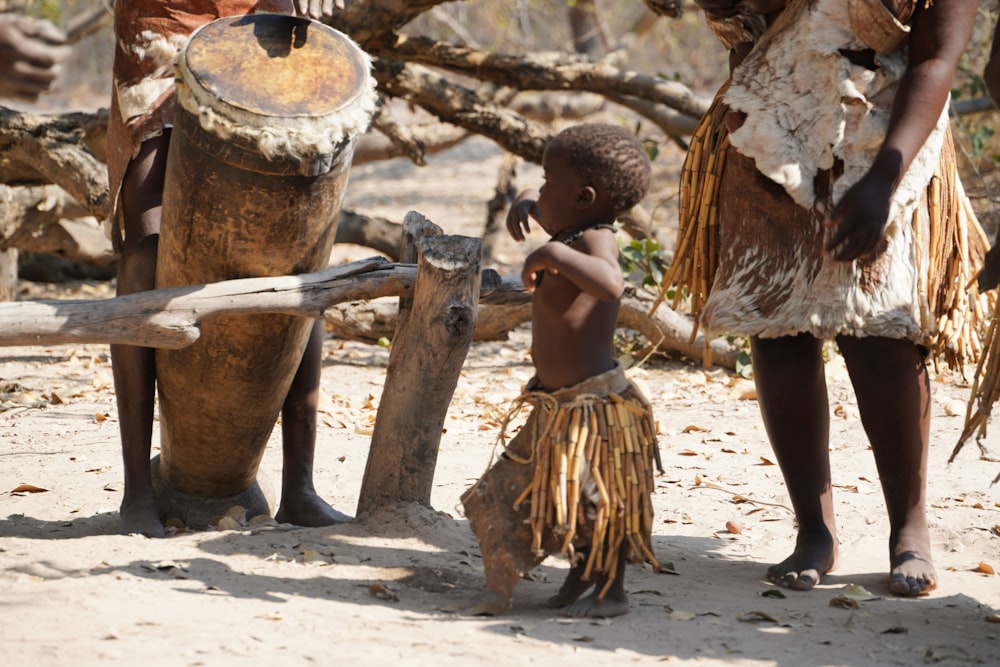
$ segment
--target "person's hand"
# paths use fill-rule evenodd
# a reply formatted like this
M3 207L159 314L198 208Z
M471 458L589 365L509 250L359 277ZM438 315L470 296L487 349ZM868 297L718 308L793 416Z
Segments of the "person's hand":
M515 241L524 242L526 234L530 233L530 218L534 217L537 221L541 219L541 213L537 203L538 193L532 190L521 193L508 212L506 219L506 226L509 233Z
M313 19L330 18L333 14L334 9L344 9L344 0L295 0L296 11L301 16L306 16Z
M559 272L552 264L552 244L545 244L527 256L522 269L521 277L523 286L529 293L533 293L541 280L543 274L547 271L554 275Z
M823 249L837 261L848 262L871 253L877 249L884 237L889 215L892 184L875 172L869 172L846 193L824 225L835 230Z
M0 16L0 98L5 97L35 102L40 95L50 90L60 71L60 63L69 55L71 48L67 46L65 33L49 21L3 12Z

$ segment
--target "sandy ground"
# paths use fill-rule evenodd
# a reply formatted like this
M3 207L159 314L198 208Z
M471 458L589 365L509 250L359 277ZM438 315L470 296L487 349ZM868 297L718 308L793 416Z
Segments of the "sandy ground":
M957 376L935 377L928 508L941 587L921 600L892 598L887 592L887 524L876 474L846 374L835 354L828 365L832 418L832 454L842 565L812 592L776 594L763 577L767 565L788 555L795 530L784 487L763 431L751 381L681 361L655 361L630 370L655 405L665 472L656 481L654 547L660 562L671 564L676 574L659 574L635 564L625 573L631 613L612 620L565 620L543 606L566 574L566 563L550 558L518 585L511 613L491 618L466 615L485 590L481 554L460 510L459 495L487 468L503 411L531 374L528 331L521 328L506 342L474 343L450 409L441 445L431 507L389 509L340 527L306 529L266 522L236 529L183 532L158 540L116 534L122 487L115 401L106 346L9 347L0 351L0 640L6 665L156 664L161 665L391 664L406 665L659 664L820 666L1000 664L1000 576L1000 485L990 486L999 469L969 446L952 465L946 462L960 430L968 388ZM332 339L327 344L315 482L320 493L345 512L355 511L389 350ZM347 204L396 219L416 208L449 231L475 227L492 188L497 155L480 147L460 160L432 159L433 176L399 161L355 170ZM271 481L281 480L277 428L261 467ZM871 594L853 604L831 604L859 587ZM102 287L85 286L64 296L106 295ZM995 454L1000 448L1000 423L988 437Z

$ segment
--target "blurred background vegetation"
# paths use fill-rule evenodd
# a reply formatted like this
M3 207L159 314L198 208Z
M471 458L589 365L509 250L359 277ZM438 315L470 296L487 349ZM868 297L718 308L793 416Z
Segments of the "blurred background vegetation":
M706 27L698 8L688 0L680 19L655 17L641 0L470 0L446 2L423 14L405 29L410 34L424 35L493 52L513 54L537 51L572 50L572 35L566 9L574 3L587 2L594 6L602 49L619 67L678 81L709 98L727 75L726 53ZM1000 0L985 0L979 7L980 18L956 77L952 93L956 108L963 112L954 119L955 137L962 160L964 183L988 233L993 237L1000 218L996 211L993 193L1000 197L1000 186L995 182L1000 153L1000 115L986 100L981 74L989 51ZM31 110L40 111L94 110L108 107L113 39L109 20L102 29L77 43L75 56L66 63L59 87ZM29 12L64 26L75 17L102 6L110 15L110 0L31 0Z

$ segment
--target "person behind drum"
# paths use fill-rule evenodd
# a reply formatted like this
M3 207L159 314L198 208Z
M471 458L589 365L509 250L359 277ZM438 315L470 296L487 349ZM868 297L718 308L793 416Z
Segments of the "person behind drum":
M50 91L60 72L60 64L71 52L65 32L47 20L23 15L14 10L22 10L27 3L16 0L0 0L0 99L14 99L30 102L36 102L41 94Z
M119 253L117 295L153 290L166 160L173 117L173 62L177 48L194 29L214 19L263 11L304 16L315 19L332 16L334 8L343 9L342 0L289 0L134 0L114 3L116 47L108 145L108 167L113 206L114 242ZM120 510L121 532L157 537L165 535L151 480L150 462L156 370L153 348L112 344L111 355L122 442L125 487ZM351 519L332 507L316 493L312 480L323 335L322 321L317 320L282 408L283 471L280 503L276 520L306 526L329 525Z

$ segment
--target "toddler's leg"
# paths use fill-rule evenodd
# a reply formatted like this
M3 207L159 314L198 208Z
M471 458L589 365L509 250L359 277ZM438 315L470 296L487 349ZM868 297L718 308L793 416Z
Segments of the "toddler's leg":
M615 566L615 578L603 599L597 599L607 580L607 577L597 577L594 583L594 589L592 593L583 599L568 604L561 609L560 615L568 617L585 618L608 618L627 614L629 607L628 598L624 588L624 578L628 547L623 544L619 549L617 562ZM556 597L563 594L563 591L574 577L574 570L584 567L579 563L571 571L560 592ZM576 578L580 583L585 584L580 578L581 571ZM578 594L586 590L586 586Z

